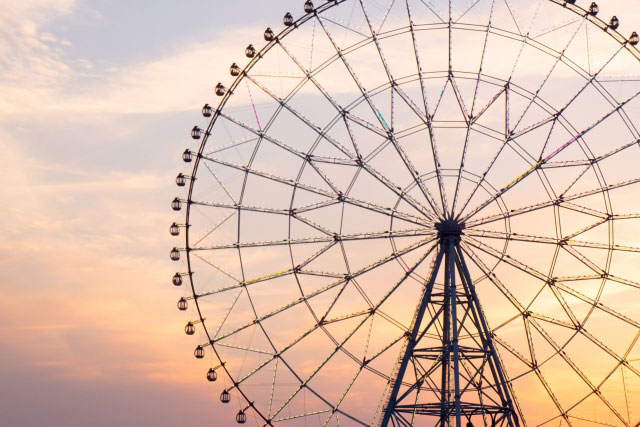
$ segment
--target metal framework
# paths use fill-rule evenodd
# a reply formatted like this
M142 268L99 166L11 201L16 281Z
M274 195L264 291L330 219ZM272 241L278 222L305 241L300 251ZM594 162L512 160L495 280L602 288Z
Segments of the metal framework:
M172 207L186 215L171 226L172 236L184 230L185 244L171 251L171 258L186 263L173 279L173 285L189 284L177 307L195 309L187 334L199 336L195 357L209 359L208 379L221 377L221 402L240 402L236 421L274 427L304 421L304 426L466 426L601 425L638 426L640 381L640 316L628 302L640 297L640 275L627 266L637 262L640 248L632 236L640 227L640 212L632 196L640 187L637 165L640 161L640 76L640 57L634 37L625 37L587 5L556 0L379 0L333 0L309 6L298 20L287 17L282 32L265 31L263 49L247 48L248 64L231 68L233 83L214 87L221 100L217 108L205 105L202 122L191 131L196 144L182 155L193 171L178 176L177 185L188 185L187 196L173 200Z
M439 250L427 285L414 320L405 350L401 355L398 372L394 378L381 425L385 427L413 426L417 416L433 417L433 426L454 426L461 427L470 423L472 418L481 418L485 425L517 427L521 426L500 359L497 353L460 245L463 225L451 219L438 224ZM424 337L435 329L436 322L442 323L441 340L434 346ZM438 273L444 262L444 288L440 291L433 291ZM426 323L424 319L429 306L437 314ZM473 338L467 343L459 338L468 334ZM407 377L411 378L409 387L402 387Z

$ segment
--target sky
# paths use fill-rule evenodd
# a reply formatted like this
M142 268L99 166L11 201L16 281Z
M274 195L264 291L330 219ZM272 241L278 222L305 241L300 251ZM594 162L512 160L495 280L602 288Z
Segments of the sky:
M0 424L17 426L60 425L172 425L201 423L220 415L218 396L204 378L205 366L193 358L192 344L182 331L186 318L175 307L180 294L169 282L175 268L167 256L173 242L167 230L173 217L168 204L177 191L173 178L182 165L180 155L189 141L189 132L203 102L210 99L215 78L226 74L229 63L241 54L247 42L258 40L265 24L281 20L282 11L299 5L297 1L262 2L243 0L237 3L252 14L241 14L227 2L197 1L38 1L10 1L0 4L0 135L5 183L0 193L7 202L2 216L0 329L3 341L0 357L0 379L3 391L0 401Z
M175 268L167 256L173 242L167 230L173 216L168 203L178 193L173 179L182 166L180 155L190 141L188 131L200 117L200 105L211 101L214 83L228 76L228 65L241 57L248 42L262 43L262 31L267 25L280 26L284 11L302 12L302 0L171 1L3 0L0 6L0 156L4 178L0 196L4 199L0 243L0 328L2 340L0 355L0 424L14 426L211 425L230 426L237 408L218 403L219 387L205 381L206 363L193 359L193 342L181 332L186 318L174 306L181 293L169 284ZM616 13L622 18L621 33L628 33L640 24L640 11L633 0L610 0L601 8L606 16Z

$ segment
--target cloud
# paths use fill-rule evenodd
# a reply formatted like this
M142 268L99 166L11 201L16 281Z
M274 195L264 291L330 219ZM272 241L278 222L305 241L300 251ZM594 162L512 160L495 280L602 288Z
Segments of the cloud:
M96 71L91 61L80 59L65 63L58 52L42 41L53 41L54 37L47 33L39 34L35 26L31 24L32 35L22 37L22 42L12 54L20 58L10 62L4 78L0 82L0 88L6 94L0 102L0 113L15 115L25 114L36 110L41 113L75 113L152 114L179 111L196 110L199 105L212 100L214 81L227 78L229 65L243 56L243 50L236 41L248 33L258 33L258 29L236 29L225 32L224 37L205 42L196 42L183 46L179 52L170 52L166 56L137 64L112 66L103 71ZM79 89L73 83L84 77L89 77L89 82ZM87 76L89 70L92 74Z
M60 40L50 31L42 30L60 18L73 14L77 6L77 0L16 1L10 0L0 5L0 56L4 59L0 64L0 89L3 94L0 104L0 115L19 115L35 112L75 112L131 114L189 110L213 96L213 79L228 77L228 66L244 53L236 41L245 39L247 34L260 34L258 28L238 28L222 32L223 36L204 42L195 41L181 46L179 51L168 51L165 56L134 64L115 64L104 71L95 70L94 64L86 59L67 59L63 50L73 44L68 40Z
M261 27L229 27L219 32L219 37L202 42L196 41L182 45L178 51L169 51L162 57L138 63L113 65L104 70L95 70L93 64L85 59L65 60L60 52L71 43L66 40L58 40L53 33L41 30L44 25L72 12L77 3L73 0L66 0L61 2L12 1L1 6L5 9L0 22L4 28L20 28L17 32L4 32L5 43L0 42L0 52L6 59L0 85L4 95L0 103L0 114L25 114L33 111L115 113L121 114L158 113L193 110L203 103L214 101L213 87L217 81L229 82L228 67L233 62L242 63L245 59L243 53L244 45L238 42L247 39L247 34L261 34ZM327 80L333 82L332 91L350 90L352 85L338 84L343 79L328 75ZM76 83L87 77L79 89ZM395 46L390 45L391 51L396 51ZM461 53L461 57L472 56Z
M250 33L253 29L238 29L225 33L224 37L203 43L194 43L184 46L181 51L151 61L115 69L106 77L104 82L96 85L80 96L74 96L64 99L53 108L68 112L74 110L131 114L138 113L161 113L175 111L195 110L200 105L210 101L214 98L213 89L216 79L220 80L228 78L228 69L231 63L242 55L242 51L237 42L242 34Z
M0 58L0 89L4 93L0 103L0 112L10 111L12 106L36 105L39 98L52 93L53 89L69 79L71 69L61 58L60 51L54 48L56 38L50 33L41 30L43 26L73 12L77 0L46 0L42 1L32 0L7 0L0 5Z

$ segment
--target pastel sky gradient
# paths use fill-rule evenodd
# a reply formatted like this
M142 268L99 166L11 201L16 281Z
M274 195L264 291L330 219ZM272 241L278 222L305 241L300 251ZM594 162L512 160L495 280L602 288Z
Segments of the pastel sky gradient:
M178 192L173 179L181 167L180 154L191 141L187 132L200 118L199 107L215 100L211 89L218 80L228 79L228 66L243 58L243 48L249 43L262 44L262 32L269 24L279 28L284 11L301 12L303 0L188 0L184 1L4 0L0 3L0 152L4 182L0 190L3 203L0 245L0 328L2 340L0 347L0 426L120 426L232 425L237 407L218 403L219 386L206 383L206 363L193 359L194 342L181 331L187 319L174 306L182 291L171 286L170 279L176 269L167 256L174 243L167 230L173 218L168 203ZM601 6L603 16L619 15L623 35L640 27L640 11L635 0L605 0Z
M283 11L300 5L298 1L236 1L233 7L225 2L199 1L176 2L163 1L105 2L64 0L10 1L0 3L0 135L5 183L1 191L4 201L0 269L5 277L0 288L0 324L3 340L0 356L0 381L3 391L0 401L0 424L13 426L64 425L186 425L208 422L222 410L217 394L204 378L205 362L197 363L192 354L193 343L181 332L186 318L174 306L181 293L169 284L175 268L167 256L173 242L167 231L173 217L168 204L177 191L173 180L181 165L180 154L190 139L187 132L199 117L199 106L212 98L212 86L250 41L259 42L262 29L268 22L279 22ZM255 11L247 17L237 11Z

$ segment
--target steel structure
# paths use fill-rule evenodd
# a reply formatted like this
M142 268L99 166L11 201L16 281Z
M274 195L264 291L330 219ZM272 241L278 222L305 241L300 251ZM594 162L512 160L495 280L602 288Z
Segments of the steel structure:
M460 245L463 225L453 220L447 220L437 224L439 248L431 274L411 328L405 351L401 354L398 371L391 384L391 392L385 405L382 426L413 426L417 416L429 416L434 420L433 425L440 426L454 425L461 426L474 417L481 417L486 425L515 427L520 425L507 380L496 350ZM434 330L438 321L443 326L436 346L429 345L425 336ZM438 272L444 263L444 286L441 292L433 292ZM462 331L473 334L474 338L472 345L460 345ZM423 321L429 305L435 315L427 322ZM412 377L408 387L402 387L405 376ZM412 375L407 375L407 368L411 371Z
M206 379L220 385L220 402L237 405L236 422L268 426L464 426L605 425L638 426L640 382L640 317L632 302L640 299L640 276L636 270L640 248L634 237L640 229L640 214L633 196L640 185L637 165L640 161L640 59L638 34L621 35L619 18L604 19L597 3L553 0L334 0L320 3L303 2L304 15L284 14L282 31L264 30L265 47L246 46L247 65L230 64L231 84L219 83L212 90L221 102L202 107L203 120L190 131L195 145L181 156L192 171L178 174L176 184L189 190L170 204L179 216L169 229L172 236L184 234L185 244L170 251L171 260L185 262L171 283L186 288L177 308L194 314L184 333L200 337L194 357L209 360Z

